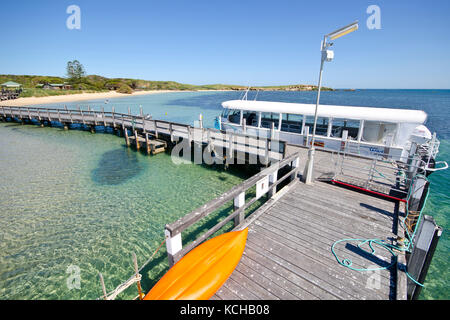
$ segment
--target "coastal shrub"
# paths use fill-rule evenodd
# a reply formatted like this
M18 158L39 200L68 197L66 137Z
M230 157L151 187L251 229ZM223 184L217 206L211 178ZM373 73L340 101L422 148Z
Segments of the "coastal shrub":
M117 92L122 93L128 94L132 94L133 92L132 88L126 84L122 84L119 88L118 90L117 88Z

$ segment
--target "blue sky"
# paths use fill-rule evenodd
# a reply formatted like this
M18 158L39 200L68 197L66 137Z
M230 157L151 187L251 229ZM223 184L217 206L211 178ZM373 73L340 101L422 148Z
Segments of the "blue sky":
M338 88L450 88L450 1L380 1L376 0L316 1L266 1L166 0L162 1L144 0L140 1L66 0L50 1L22 1L20 6L14 1L3 2L0 17L1 34L9 36L7 43L3 42L0 52L0 74L28 74L64 76L67 61L77 59L84 65L88 74L96 74L108 77L126 77L150 80L169 80L194 84L222 83L248 85L317 84L320 63L320 42L323 35L356 20L360 22L360 30L334 41L335 60L325 65L323 85ZM81 8L81 30L68 30L66 8L73 3ZM381 29L369 30L366 25L368 5L379 5L381 12Z

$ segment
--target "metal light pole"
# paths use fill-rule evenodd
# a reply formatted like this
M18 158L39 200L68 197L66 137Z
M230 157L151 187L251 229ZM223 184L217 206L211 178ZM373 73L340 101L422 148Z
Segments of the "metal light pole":
M308 153L308 159L305 168L303 176L303 180L307 185L312 183L315 146L314 147L315 141L316 129L318 114L318 109L319 105L323 70L323 66L325 61L329 62L333 60L334 56L334 52L327 49L334 44L326 42L328 37L332 40L336 39L344 35L354 31L358 29L358 21L355 22L326 35L325 35L321 45L321 61L318 86L318 91L315 109L313 131L311 142Z

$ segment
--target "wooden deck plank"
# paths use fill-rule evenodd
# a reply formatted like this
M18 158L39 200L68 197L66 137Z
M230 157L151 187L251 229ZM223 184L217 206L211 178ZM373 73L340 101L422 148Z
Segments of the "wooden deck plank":
M305 202L305 200L297 201L289 197L285 200L292 200L288 203L283 203L283 206L276 207L276 209L296 219L306 220L317 223L317 225L327 229L327 231L334 231L337 233L344 232L351 235L359 237L379 237L381 234L390 235L390 230L373 224L364 226L361 222L355 221L350 218L338 214L332 209L317 205L316 203Z
M308 247L308 242L300 242L292 240L292 237L288 237L284 232L277 233L271 232L263 226L259 226L254 230L281 243L285 246L287 246L307 257L316 264L317 268L321 266L327 268L331 266L333 270L340 273L345 282L349 283L353 281L358 287L364 287L367 282L368 273L356 272L339 265L330 250L324 254L319 253L311 249L310 244ZM384 290L389 290L390 282L389 277L380 277L380 292L378 293L381 299L383 289ZM350 257L347 253L344 257ZM359 260L354 259L356 263ZM329 249L332 246L328 246ZM357 268L359 265L355 265Z
M300 251L298 247L291 243L287 243L279 239L273 234L269 237L258 233L257 243L249 239L254 244L280 257L287 263L293 266L296 271L302 274L302 276L315 283L331 293L338 296L343 299L377 299L378 295L371 290L367 290L361 285L361 281L357 277L364 276L360 274L355 274L354 277L346 275L337 263L331 267L331 264L320 263L316 257L311 257L304 252Z
M335 225L332 223L324 223L330 221L324 217L316 216L315 215L302 208L298 208L285 205L281 208L278 207L272 208L273 214L280 216L301 228L303 226L314 232L319 233L323 236L329 239L334 239L334 241L344 238L379 238L379 234L371 232L363 232L357 229L353 229L351 225ZM301 210L300 213L294 210Z
M289 269L280 264L275 260L269 259L258 251L249 246L246 249L244 254L252 259L260 267L260 271L277 282L279 286L292 293L302 300L306 300L319 299L319 297L324 297L328 299L338 299L321 288L307 281L303 278L294 273Z
M366 239L370 238L387 239L395 235L393 226L397 221L394 202L379 199L363 193L358 193L326 183L317 182L311 186L299 183L289 192L285 194L254 221L249 226L249 234L242 261L230 278L233 283L239 282L241 276L246 275L246 281L251 280L261 284L272 293L289 292L294 298L303 299L390 299L395 291L394 271L388 270L380 270L378 286L370 286L370 277L373 272L359 272L340 266L331 252L331 247L335 241L347 238L357 238ZM393 257L388 251L381 249L377 250L375 259L357 251L353 252L342 244L335 247L339 258L352 258L355 267L366 268L380 262L385 267L393 262Z
M235 272L233 272L233 277L231 277L227 280L223 286L224 287L225 287L242 300L260 300L260 298L247 288L239 283L239 282L235 280L234 275Z
M305 299L305 295L311 297L311 295L297 287L293 290L288 290L293 288L294 286L287 278L282 277L266 267L268 261L266 260L263 261L264 265L257 261L253 260L248 253L244 254L241 260L242 264L248 268L244 270L241 265L242 270L247 272L254 281L256 281L269 290L281 300L290 300Z
M304 229L299 232L298 228L296 229L290 227L288 223L283 223L278 220L273 222L269 216L261 217L261 224L264 223L261 227L273 230L278 233L283 233L287 240L292 241L298 244L306 247L306 249L310 251L328 263L332 264L336 263L335 257L332 254L331 247L334 242L323 237L319 234L312 232L307 232ZM344 256L353 259L353 263L355 267L363 267L363 265L359 263L360 256L348 250L345 251L336 246L336 254ZM388 281L391 278L382 274ZM260 221L254 222L258 226Z

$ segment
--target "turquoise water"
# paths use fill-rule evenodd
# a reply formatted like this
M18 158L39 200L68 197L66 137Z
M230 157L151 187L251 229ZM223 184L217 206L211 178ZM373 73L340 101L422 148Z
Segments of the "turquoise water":
M148 157L125 148L123 139L107 134L92 134L75 130L66 132L59 129L0 123L0 165L2 176L0 183L0 224L0 299L93 299L101 295L98 273L103 273L108 292L132 274L131 252L136 252L140 265L153 253L163 238L164 225L175 220L243 180L246 176L193 165L175 166L166 154ZM191 124L202 114L205 126L213 127L214 117L221 112L220 102L241 97L243 92L182 92L111 99L106 103L102 100L67 103L68 107L78 106L109 110L113 105L117 111L126 113L130 106L133 114L139 114L139 106L155 118ZM321 104L333 104L422 109L429 114L427 127L436 132L442 143L438 160L450 160L450 90L358 90L354 92L339 91L321 93ZM444 229L421 295L421 299L448 299L449 259L449 246L450 170L431 174L431 193L424 213L432 215ZM259 92L257 100L315 103L316 92ZM144 272L144 291L148 290L167 268L164 246L151 267ZM69 290L66 281L71 275L65 272L70 265L79 266L81 280L80 289ZM121 297L130 298L136 295L136 289L129 289ZM254 99L255 92L249 92L249 99Z
M73 130L66 132L60 129L25 126L9 123L0 125L0 153L2 177L0 181L0 219L2 227L0 233L0 299L96 299L102 292L98 276L99 271L104 275L107 291L111 290L129 277L133 272L131 253L135 252L141 265L157 248L164 237L164 225L174 221L242 181L244 177L220 170L213 170L197 165L173 165L169 155L164 154L148 157L125 148L123 139L109 134L94 134ZM152 284L168 268L164 245L149 271L145 270L143 287L147 292ZM67 281L73 274L67 272L69 266L77 266L80 271L80 289L68 290ZM138 292L134 286L119 298L133 298Z

